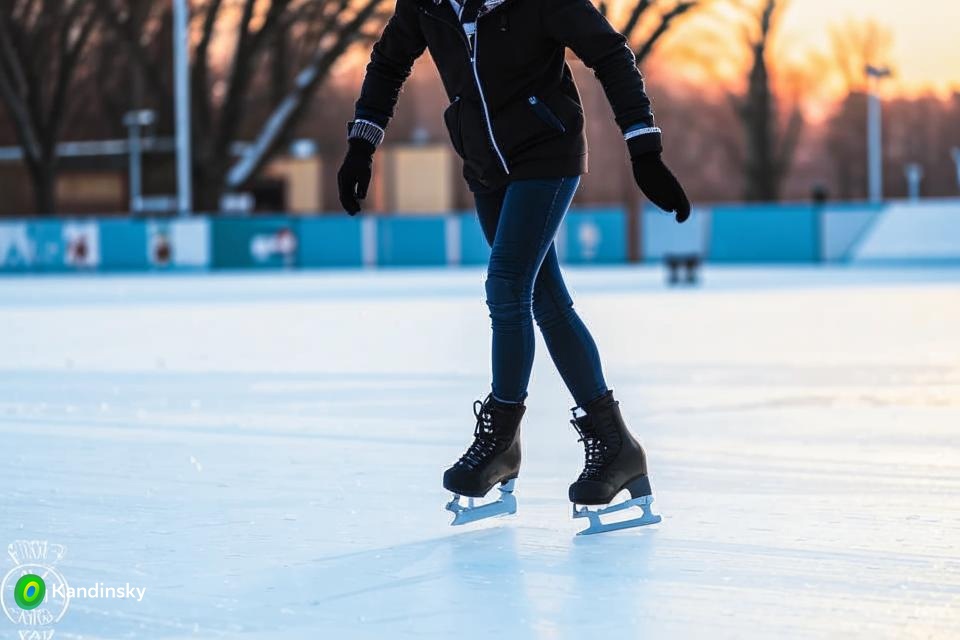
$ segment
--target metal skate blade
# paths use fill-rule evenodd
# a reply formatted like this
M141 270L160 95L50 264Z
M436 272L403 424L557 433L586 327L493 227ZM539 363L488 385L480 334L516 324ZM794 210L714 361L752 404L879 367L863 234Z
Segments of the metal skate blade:
M444 508L455 514L450 526L457 526L489 518L517 513L517 498L512 494L515 484L515 480L511 480L498 487L500 498L494 502L482 505L474 505L475 498L468 498L468 504L465 506L459 503L461 496L455 495Z
M590 535L644 526L661 522L661 516L651 512L651 505L653 501L652 496L644 496L592 511L585 506L578 510L576 504L572 505L572 518L588 518L590 525L585 529L581 531L576 535ZM607 514L639 506L643 514L639 517L618 522L604 523L600 520L601 515Z

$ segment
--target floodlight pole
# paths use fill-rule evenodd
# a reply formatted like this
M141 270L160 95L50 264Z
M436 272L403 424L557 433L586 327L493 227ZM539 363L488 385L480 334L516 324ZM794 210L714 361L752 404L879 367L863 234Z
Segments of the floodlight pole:
M883 198L882 133L882 107L879 92L879 81L891 75L890 69L885 67L880 68L868 64L865 69L869 84L868 95L868 111L867 115L868 141L868 194L870 203L880 203Z
M176 161L177 213L182 216L189 216L192 209L192 175L190 94L189 73L189 0L173 0L173 22L174 90L176 133Z

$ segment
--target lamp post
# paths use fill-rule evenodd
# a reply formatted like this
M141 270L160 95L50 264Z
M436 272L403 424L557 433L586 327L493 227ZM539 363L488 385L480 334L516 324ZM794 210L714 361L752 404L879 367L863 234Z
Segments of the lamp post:
M920 184L924 174L922 166L918 163L907 163L905 166L905 171L908 187L908 199L912 202L918 201L920 196Z
M868 143L868 194L870 203L880 203L883 198L882 149L882 126L881 101L879 93L879 82L893 74L888 67L876 67L868 64L865 69L868 80L868 111L867 115Z
M192 189L191 126L188 46L189 48L189 7L188 0L173 0L173 43L174 65L174 92L176 131L176 155L177 211L180 216L189 216L192 209Z
M128 168L129 180L129 207L132 214L140 213L142 206L142 128L151 126L155 121L155 113L150 110L135 110L126 113L123 121L128 130L128 146L129 164Z

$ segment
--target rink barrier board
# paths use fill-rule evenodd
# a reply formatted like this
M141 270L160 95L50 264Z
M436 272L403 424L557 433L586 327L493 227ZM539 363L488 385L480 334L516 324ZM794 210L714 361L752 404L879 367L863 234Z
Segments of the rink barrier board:
M564 264L614 264L623 263L628 260L628 222L626 210L617 208L586 208L573 211L566 216L558 234L558 245Z
M259 216L255 217L219 217L211 219L211 266L215 268L236 269L287 268L297 266L298 258L296 249L298 242L300 221L296 218L281 216Z
M334 213L310 217L277 215L248 217L198 216L181 219L76 218L18 219L0 221L0 272L30 272L312 268L477 266L486 264L490 250L474 211L462 211L443 216L346 216ZM960 261L960 200L940 200L912 204L894 202L883 205L833 204L820 208L807 205L728 205L696 208L690 221L679 226L672 216L647 205L636 233L644 261L659 261L669 254L699 254L714 262L752 262L797 263L827 262L948 264ZM555 238L558 254L566 264L619 264L628 261L628 216L622 208L577 208L568 213Z
M424 217L392 217L376 217L377 247L377 266L383 267L442 266L447 265L446 234L446 218L440 216Z
M709 227L708 258L715 262L746 262L807 263L820 261L820 210L808 205L751 206L733 205L724 205L712 208Z
M11 272L57 272L94 269L100 267L99 236L99 225L95 219L37 219L0 222L0 271Z
M884 210L884 205L839 205L830 205L824 209L821 224L821 259L825 262L846 262L851 260L858 245L867 237Z
M361 218L342 216L326 216L303 219L299 221L297 237L297 265L306 268L341 267L358 267L364 264L363 237L363 223Z
M871 223L870 231L852 246L849 252L849 259L857 264L914 262L920 260L930 264L947 264L960 262L960 214L956 200L930 200L919 203L902 202L889 204Z
M100 252L100 263L102 267L121 270L145 270L151 266L148 238L148 225L142 221L126 219L112 219L99 221Z

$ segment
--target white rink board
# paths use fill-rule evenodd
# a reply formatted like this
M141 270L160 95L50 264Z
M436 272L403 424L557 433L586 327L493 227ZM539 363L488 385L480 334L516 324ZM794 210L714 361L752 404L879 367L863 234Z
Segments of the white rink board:
M901 260L926 261L960 261L960 201L954 200L933 201L916 203L902 202L892 204L882 212L853 250L854 261L863 263Z
M521 511L513 518L454 530L448 527L440 476L472 436L471 402L487 389L488 329L481 270L0 278L0 546L19 539L48 540L69 550L58 566L72 585L128 583L148 588L143 601L74 601L56 631L56 639L517 638L952 638L960 631L960 270L815 269L708 269L701 289L667 291L659 269L569 270L579 307L605 355L607 377L649 453L659 526L577 540L565 493L583 458L568 420L570 401L539 345L524 431L524 467L516 489ZM0 637L15 637L16 628L0 616Z

